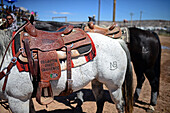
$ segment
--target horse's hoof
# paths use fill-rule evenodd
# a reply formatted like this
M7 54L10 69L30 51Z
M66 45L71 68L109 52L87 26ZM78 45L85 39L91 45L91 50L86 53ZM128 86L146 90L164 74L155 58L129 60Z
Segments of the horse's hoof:
M150 113L154 112L155 110L153 106L151 104L148 109L146 111Z

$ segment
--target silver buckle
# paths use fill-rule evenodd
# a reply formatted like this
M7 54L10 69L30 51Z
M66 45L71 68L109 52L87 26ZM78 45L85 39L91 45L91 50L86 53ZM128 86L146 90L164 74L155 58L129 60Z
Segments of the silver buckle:
M15 57L14 56L11 60L11 61L13 64L17 62L17 58ZM13 61L14 60L16 61Z

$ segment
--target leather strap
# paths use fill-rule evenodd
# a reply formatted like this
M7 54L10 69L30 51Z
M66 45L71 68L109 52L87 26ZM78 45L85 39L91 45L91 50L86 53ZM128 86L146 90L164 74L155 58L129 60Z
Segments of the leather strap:
M37 87L36 101L42 105L46 105L52 102L54 97L53 96L51 84L50 82L39 82L38 89ZM41 97L43 88L47 88L48 90L48 96L50 96L42 101Z
M32 59L29 45L29 41L26 37L23 41L24 41L25 51L27 55L28 62L29 68L30 71L33 76L33 77L37 77L36 76L33 64L33 59Z
M67 93L70 94L73 92L72 87L71 73L72 64L71 63L71 46L67 46L67 84L66 82L67 89Z
M71 60L71 46L67 46L67 79L71 79L71 67L72 69Z
M59 96L66 96L72 93L73 92L72 87L72 83L73 81L71 79L71 70L72 66L71 61L71 46L67 46L66 49L67 47L67 76L66 87L64 91L59 94Z
M0 74L0 81L5 75L4 71L1 71Z
M12 58L10 64L5 68L3 68L5 69L0 72L0 81L5 75L5 79L2 89L3 93L5 90L8 78L8 76L12 67L16 64L17 60L17 58L22 52L22 50L19 50L15 56L15 57ZM5 74L4 70L7 69L6 73Z
M5 91L8 78L8 74L7 76L6 74L5 79L2 89L3 93Z
M34 74L36 75L35 78L39 77L37 76L39 73L39 68L38 59L34 59L34 66L33 64L34 68Z

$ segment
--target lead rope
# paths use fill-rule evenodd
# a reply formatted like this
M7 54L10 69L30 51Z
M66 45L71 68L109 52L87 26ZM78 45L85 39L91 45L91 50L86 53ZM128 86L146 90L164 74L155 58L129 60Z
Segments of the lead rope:
M2 90L4 93L5 90L8 78L8 76L10 73L11 68L15 65L17 61L17 57L23 52L23 49L19 49L19 50L15 56L15 57L12 58L10 64L6 67L0 72L0 80L5 76L4 84L3 85ZM7 70L6 73L4 72L5 68Z

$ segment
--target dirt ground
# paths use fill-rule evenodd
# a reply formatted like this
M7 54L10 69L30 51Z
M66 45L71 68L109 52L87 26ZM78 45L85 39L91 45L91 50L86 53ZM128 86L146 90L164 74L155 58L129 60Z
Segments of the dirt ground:
M170 113L170 68L170 49L162 49L161 63L161 67L160 86L160 92L157 104L154 108L155 108L155 113ZM76 104L77 103L72 103L71 106L69 105L68 100L69 99L73 102L74 97L75 99L76 94L74 93L67 97L56 97L54 102L50 104L46 107L47 106L43 106L39 105L33 98L34 106L35 108L37 113L73 113L73 109L75 108ZM146 79L143 86L139 99L139 102L135 104L134 109L134 113L142 113L146 112L146 108L147 108L150 101L150 93L151 89L148 80ZM82 91L87 93L84 96L84 98L85 102L83 103L82 108L84 113L95 113L96 109L96 106L94 98L92 94L91 88L91 84L88 84ZM106 103L105 101L103 113L115 113L117 112L114 104L111 100L107 90L106 88L105 93L105 97ZM160 36L160 38L162 46L165 46L170 48L170 37L162 36ZM9 113L9 111L0 106L0 113ZM134 89L136 86L136 78L134 73Z

